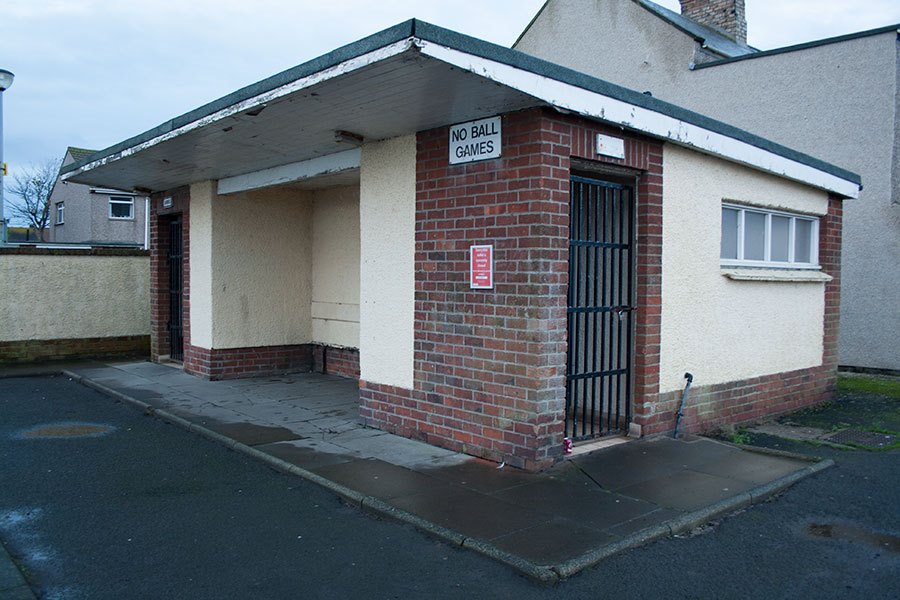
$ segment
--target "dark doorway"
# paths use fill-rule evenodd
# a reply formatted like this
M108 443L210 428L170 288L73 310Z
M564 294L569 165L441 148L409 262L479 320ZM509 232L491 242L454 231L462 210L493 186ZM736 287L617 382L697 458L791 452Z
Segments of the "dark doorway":
M634 185L572 175L570 182L569 281L567 309L568 335L566 410L566 435L574 440L582 440L618 432L627 427L631 417L631 387L634 244Z
M168 287L169 301L169 317L168 328L170 348L170 359L179 361L183 360L183 256L182 219L179 217L169 222L169 244L167 256L169 281Z

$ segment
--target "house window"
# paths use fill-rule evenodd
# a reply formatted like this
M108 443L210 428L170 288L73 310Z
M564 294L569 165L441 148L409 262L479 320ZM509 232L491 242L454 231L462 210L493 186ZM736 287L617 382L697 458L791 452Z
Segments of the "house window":
M134 201L132 197L118 196L110 196L109 205L109 219L115 219L132 220L134 217Z
M727 204L722 205L721 263L726 266L748 266L806 268L818 268L818 219L800 215Z
M64 224L65 211L65 207L64 202L60 202L56 204L56 225Z

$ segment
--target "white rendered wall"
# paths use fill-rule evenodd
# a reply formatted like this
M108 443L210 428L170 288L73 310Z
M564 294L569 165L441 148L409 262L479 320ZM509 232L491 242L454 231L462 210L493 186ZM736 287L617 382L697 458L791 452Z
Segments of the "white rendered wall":
M685 371L695 376L695 384L704 386L822 365L824 326L824 283L734 281L723 276L720 266L721 201L750 203L777 209L822 215L827 213L827 193L679 147L668 144L664 148L662 290L660 392L683 389Z
M212 234L212 205L215 195L215 182L207 181L190 185L190 209L189 213L190 225L189 247L190 289L190 313L191 345L209 349L213 347L212 342Z
M310 193L284 188L217 196L213 182L191 185L191 344L208 348L231 348L302 344L311 342L311 317L312 203Z
M364 145L362 149L360 176L360 230L361 252L360 277L361 304L360 309L360 359L361 379L374 383L412 389L414 365L414 323L415 189L416 135L412 135Z
M515 49L641 92L656 89L660 80L668 81L678 76L694 55L696 44L691 37L676 29L631 0L550 0L543 8L539 16L515 45Z
M150 273L148 256L4 255L0 255L0 341L49 340L150 335ZM29 302L22 299L38 293L39 301Z
M322 189L313 193L312 258L312 291L311 322L313 342L334 346L359 348L360 293L360 217L359 190L358 186Z

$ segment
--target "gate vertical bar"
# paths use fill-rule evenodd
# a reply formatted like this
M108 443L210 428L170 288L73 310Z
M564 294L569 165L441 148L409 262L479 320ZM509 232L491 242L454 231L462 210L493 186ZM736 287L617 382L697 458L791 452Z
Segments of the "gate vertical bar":
M626 383L625 400L625 423L631 423L631 409L632 371L631 367L633 342L633 331L636 300L634 296L633 272L636 256L634 251L635 243L634 228L635 230L636 208L635 198L631 190L625 190L628 194L628 217L627 221L628 227L628 245L629 251L627 264L629 272L627 287L627 299L629 306L633 308L627 312L628 322L626 344L627 373L625 379Z

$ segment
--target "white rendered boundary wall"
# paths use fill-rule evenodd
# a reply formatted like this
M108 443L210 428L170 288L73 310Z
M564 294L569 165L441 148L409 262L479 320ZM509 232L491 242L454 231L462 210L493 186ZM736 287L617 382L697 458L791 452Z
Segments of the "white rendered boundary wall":
M78 254L55 250L45 254L14 254L0 253L0 342L150 336L150 259L145 253L125 255L92 254L88 251Z

